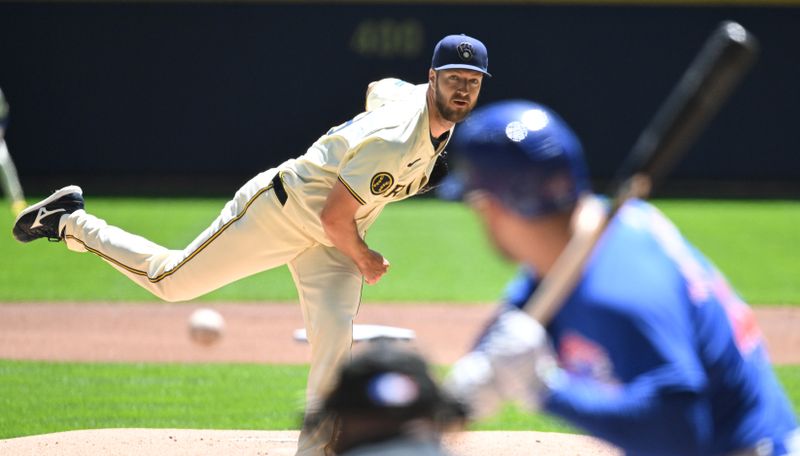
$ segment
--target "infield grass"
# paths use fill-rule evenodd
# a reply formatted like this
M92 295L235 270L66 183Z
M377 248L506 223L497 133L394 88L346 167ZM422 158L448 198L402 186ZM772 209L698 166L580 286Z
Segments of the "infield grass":
M377 286L365 286L364 301L424 301L485 303L496 300L515 269L493 253L474 215L462 204L422 199L389 205L368 234L368 243L391 261L392 269ZM719 266L748 301L757 304L800 304L800 229L800 203L789 201L711 201L665 200L656 202L687 236ZM0 236L0 302L53 301L151 301L158 300L93 255L70 253L62 244L56 245L41 240L25 245L15 242L9 234L13 219L8 211L0 211L0 226L6 226L6 235ZM88 198L87 205L91 212L118 226L170 248L182 248L207 226L225 203L219 199L166 199ZM203 297L200 301L296 301L296 293L286 266L238 281Z
M70 430L124 427L149 428L257 429L264 430L299 429L307 366L294 365L216 364L134 364L56 363L0 360L0 439ZM491 419L471 427L482 430L531 430L561 432L576 432L562 422L543 415L532 415L507 406L501 413ZM789 394L795 408L800 413L800 366L777 366L776 371ZM442 375L446 368L438 367L435 375Z
M129 364L57 363L0 360L0 438L82 429L126 427L239 429L294 429L300 422L306 370L304 366L204 364Z

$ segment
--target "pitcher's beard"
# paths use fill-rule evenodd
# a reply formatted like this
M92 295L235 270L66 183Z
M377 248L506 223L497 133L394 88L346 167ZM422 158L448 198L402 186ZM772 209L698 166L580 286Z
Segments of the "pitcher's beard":
M435 103L442 118L450 122L457 123L462 121L469 115L472 110L473 105L468 105L459 111L448 106L448 102L438 89L438 82L434 92L435 98Z
M436 102L437 108L443 119L444 119L450 122L456 123L460 122L466 118L471 111L471 107L466 107L461 110L456 110L449 107L446 100L444 100L437 96Z

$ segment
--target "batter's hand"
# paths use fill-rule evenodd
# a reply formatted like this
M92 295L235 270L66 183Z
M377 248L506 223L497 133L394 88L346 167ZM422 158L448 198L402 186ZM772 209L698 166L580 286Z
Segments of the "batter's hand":
M457 362L444 383L454 396L469 406L473 419L481 419L494 413L503 401L513 401L530 411L537 411L542 400L549 392L550 388L563 381L563 374L558 367L545 330L540 324L518 309L502 312L489 328L475 350Z
M444 389L465 407L469 420L481 420L497 413L504 400L496 384L495 373L492 366L491 360L486 353L479 351L473 351L457 361L443 382Z
M372 285L378 282L381 277L388 271L390 265L389 261L382 256L379 252L369 249L368 248L366 255L356 264L364 277L366 283Z

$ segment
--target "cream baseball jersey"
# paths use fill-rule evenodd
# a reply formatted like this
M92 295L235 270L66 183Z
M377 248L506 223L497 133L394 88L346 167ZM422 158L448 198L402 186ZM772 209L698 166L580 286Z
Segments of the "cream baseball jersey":
M446 146L446 139L435 150L431 140L426 99L428 84L414 85L392 78L379 81L372 86L367 98L367 110L348 121L331 129L314 143L303 156L285 162L279 167L286 190L301 208L300 222L305 230L317 241L325 245L332 245L321 225L319 217L331 188L338 179L361 205L356 214L356 223L362 237L387 203L404 199L414 195L427 183L438 155Z

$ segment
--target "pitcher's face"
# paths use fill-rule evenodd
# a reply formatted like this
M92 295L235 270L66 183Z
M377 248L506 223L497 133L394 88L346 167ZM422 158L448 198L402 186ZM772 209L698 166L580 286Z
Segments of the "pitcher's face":
M461 69L451 69L438 71L430 70L429 79L433 87L435 104L442 118L448 121L457 123L465 119L476 105L482 84L483 74L477 71Z

